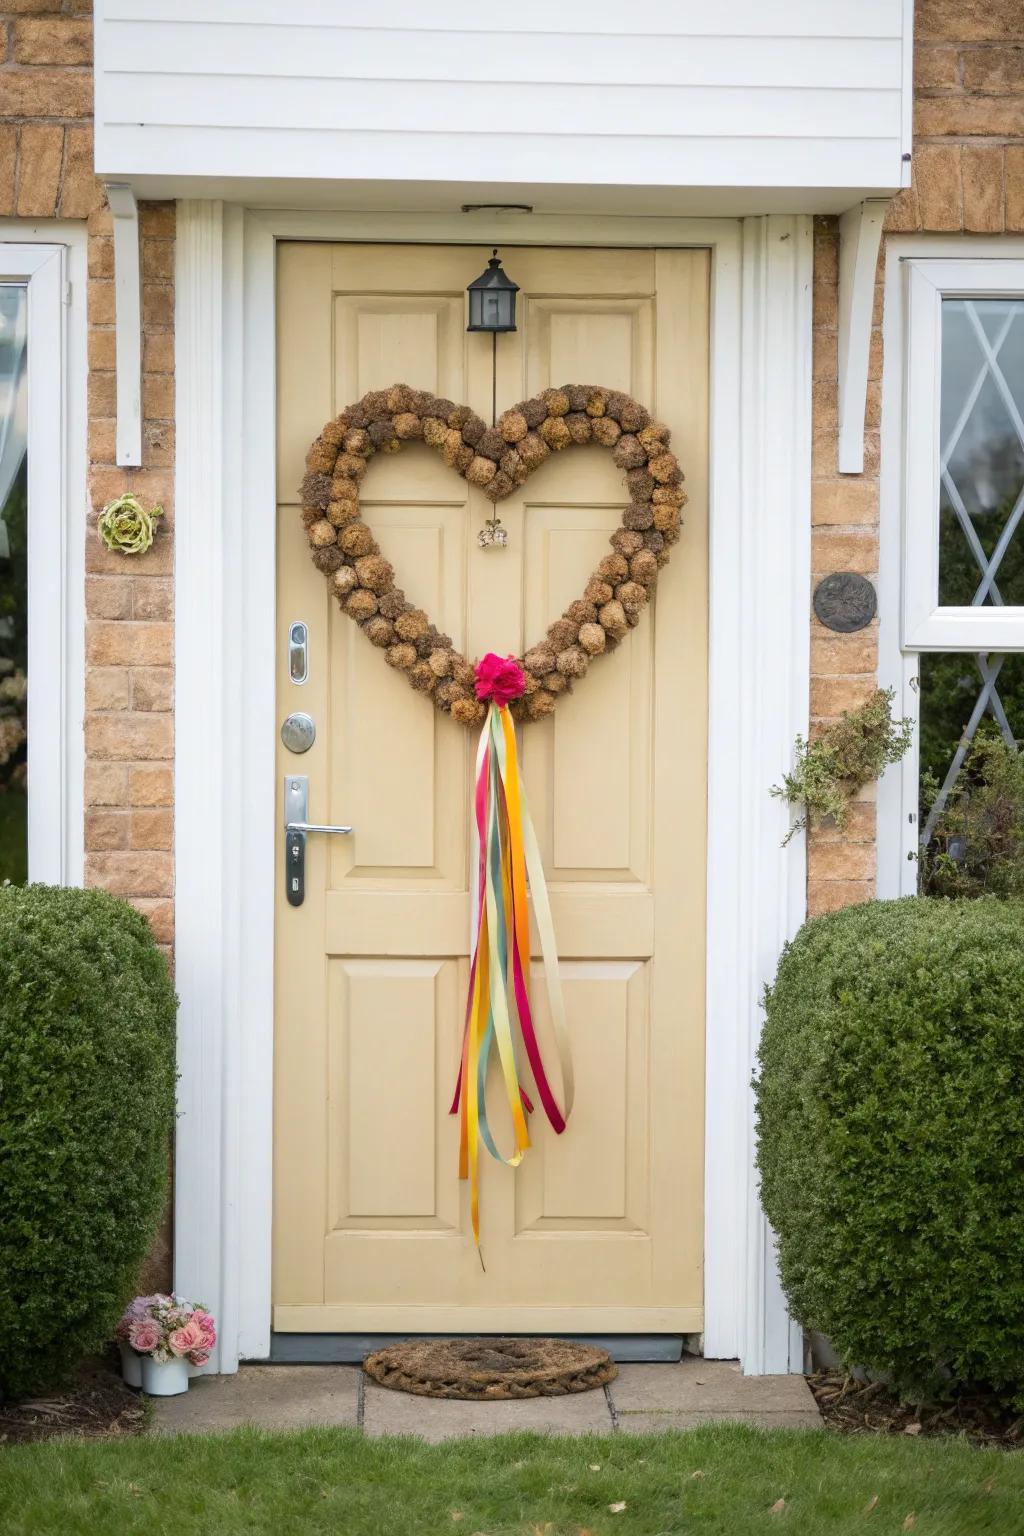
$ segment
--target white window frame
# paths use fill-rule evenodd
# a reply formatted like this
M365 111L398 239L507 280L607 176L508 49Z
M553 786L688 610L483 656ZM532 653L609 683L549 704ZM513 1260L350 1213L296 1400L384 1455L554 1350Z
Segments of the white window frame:
M940 411L942 304L948 298L1024 297L1024 260L1004 257L977 260L973 255L960 258L907 257L906 262L906 452L903 566L903 640L905 649L922 650L1008 651L1024 649L1024 606L939 606L939 513L941 474Z
M86 465L86 233L84 224L0 220L0 283L24 283L27 289L28 455L28 876L31 883L82 884L84 869L84 548Z
M919 653L931 651L961 651L968 655L1024 651L1024 607L942 607L938 606L941 332L941 305L943 297L1024 297L1024 238L1017 236L899 236L887 240L883 318L883 375L880 486L879 682L895 691L893 713L913 721L912 744L901 762L887 769L877 789L877 895L883 899L917 894L919 835Z

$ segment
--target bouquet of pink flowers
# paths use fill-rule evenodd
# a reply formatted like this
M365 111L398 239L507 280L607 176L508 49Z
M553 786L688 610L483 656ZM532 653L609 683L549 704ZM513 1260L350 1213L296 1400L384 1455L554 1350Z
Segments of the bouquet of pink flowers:
M213 1315L204 1307L174 1294L156 1294L136 1297L125 1310L115 1329L115 1335L119 1342L126 1343L139 1355L149 1355L157 1362L164 1363L173 1358L185 1358L193 1367L207 1364L217 1337Z

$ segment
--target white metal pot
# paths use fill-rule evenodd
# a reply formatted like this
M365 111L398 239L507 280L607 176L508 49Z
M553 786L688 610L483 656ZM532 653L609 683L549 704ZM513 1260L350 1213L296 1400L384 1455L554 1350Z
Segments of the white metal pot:
M189 1383L187 1361L182 1358L172 1358L165 1362L158 1362L150 1356L143 1356L142 1361L142 1390L149 1395L171 1396L186 1393Z
M119 1342L123 1380L129 1386L138 1388L142 1387L142 1358L126 1342Z

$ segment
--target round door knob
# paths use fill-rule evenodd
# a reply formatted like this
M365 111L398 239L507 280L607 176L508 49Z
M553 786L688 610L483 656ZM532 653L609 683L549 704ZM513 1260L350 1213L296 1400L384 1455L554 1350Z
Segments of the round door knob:
M286 748L293 753L300 754L308 751L315 741L316 733L315 723L310 715L300 712L295 712L288 715L281 725L281 739Z

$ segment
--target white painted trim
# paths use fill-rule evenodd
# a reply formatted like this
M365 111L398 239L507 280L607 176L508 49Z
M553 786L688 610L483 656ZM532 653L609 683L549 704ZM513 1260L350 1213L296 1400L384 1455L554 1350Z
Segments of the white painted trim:
M108 182L105 189L112 216L114 260L116 379L116 464L122 467L137 467L142 465L141 393L141 283L138 209L132 187L124 183Z
M927 473L924 451L938 453L937 412L933 434L925 445L908 440L911 427L906 405L909 370L908 291L911 271L932 274L921 294L930 322L924 338L933 338L927 352L937 378L935 295L970 277L972 292L1005 291L1008 264L1024 263L1024 237L949 235L894 236L887 239L883 320L883 368L880 477L879 683L895 690L894 712L918 721L917 649L904 634L903 562L912 572L927 564L928 591L937 594L937 482L923 493L911 475L911 458ZM877 808L877 896L883 900L917 893L918 801L919 758L916 728L910 749L901 762L888 768L879 782ZM924 649L965 647L975 652L987 643L972 626L969 640L954 608L924 614ZM911 540L905 498L912 491L934 497L926 526ZM1016 630L998 643L1002 649L1022 650L1024 610L996 611L992 629L985 615L979 620L990 638L1006 615L1016 614Z
M455 215L242 212L221 204L178 204L176 672L179 1052L182 1077L176 1180L177 1239L175 1285L208 1301L222 1321L219 1370L269 1352L272 1106L275 783L275 560L275 244L279 238L480 243L480 225ZM743 1358L748 1370L799 1369L799 1349L775 1282L769 1237L757 1213L749 1084L760 1020L760 994L785 939L803 914L804 858L800 839L781 849L786 817L766 791L789 764L792 738L807 721L811 225L806 217L746 221L529 216L515 219L516 244L703 246L713 252L711 464L711 775L709 882L705 1343L709 1355Z
M29 466L28 632L28 847L30 880L53 884L83 883L84 709L84 543L86 520L86 243L84 226L51 220L40 222L0 220L0 281L25 280L28 286L28 451Z
M864 466L864 429L875 277L887 200L874 199L861 202L841 215L839 232L838 317L838 394L839 404L838 473L861 474Z

